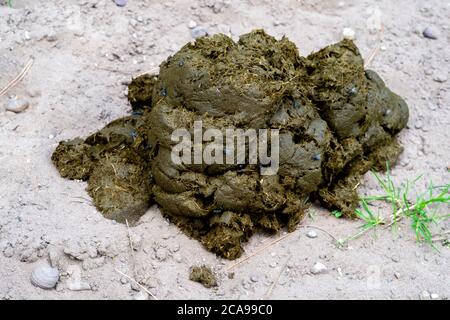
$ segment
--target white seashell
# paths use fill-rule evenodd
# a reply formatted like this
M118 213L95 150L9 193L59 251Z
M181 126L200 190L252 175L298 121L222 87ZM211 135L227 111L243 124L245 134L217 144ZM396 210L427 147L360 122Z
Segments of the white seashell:
M50 267L51 266L37 266L32 272L31 277L30 279L32 284L40 288L45 289L51 289L55 287L59 279L59 273L58 269Z

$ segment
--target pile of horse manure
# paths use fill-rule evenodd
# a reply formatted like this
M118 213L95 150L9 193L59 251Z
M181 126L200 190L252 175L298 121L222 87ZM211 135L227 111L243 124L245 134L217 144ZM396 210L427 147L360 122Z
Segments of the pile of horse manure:
M129 101L133 110L132 115L116 120L87 138L60 142L52 158L62 177L85 180L94 203L104 216L119 221L137 221L154 201L160 206L163 214L190 236L202 242L207 249L225 258L235 259L243 253L242 245L257 230L275 233L285 226L289 232L295 229L311 201L318 200L327 208L339 210L348 217L352 217L358 204L356 188L363 174L371 169L383 170L387 162L394 164L402 150L395 137L408 121L408 108L403 99L388 89L375 71L365 70L362 57L352 40L344 40L305 57L300 56L295 45L285 37L278 41L260 29L241 36L238 43L222 34L200 38L184 47L161 64L159 75L142 75L133 80L129 87ZM279 130L279 170L273 175L261 175L262 163L250 164L177 164L172 161L171 150L177 143L170 138L175 129L186 128L191 133L197 120L202 120L203 129L275 129Z

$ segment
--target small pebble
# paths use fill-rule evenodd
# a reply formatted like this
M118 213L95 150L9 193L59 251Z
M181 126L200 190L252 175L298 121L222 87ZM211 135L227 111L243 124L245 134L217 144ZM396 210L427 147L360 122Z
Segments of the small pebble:
M425 75L429 76L433 75L434 71L433 69L428 68L424 70Z
M399 272L395 272L394 275L396 279L400 279L400 273Z
M67 284L67 289L71 290L72 291L87 291L92 290L91 285L85 282L75 281L68 281Z
M435 33L430 27L426 27L423 31L422 33L425 38L436 40L437 38L437 37Z
M368 31L372 34L376 34L382 30L382 17L381 19L382 14L381 10L378 8L372 8L371 13L371 15L367 18L366 23Z
M276 26L278 26L282 24L280 21L276 20L274 22L273 20L273 25Z
M141 290L140 286L136 283L135 282L131 282L131 288L134 292L135 291L139 292Z
M420 299L425 300L425 299L429 299L430 297L430 293L428 291L424 291L420 293Z
M11 98L9 101L8 105L6 106L6 110L12 112L16 113L20 113L26 110L29 106L29 102L25 100L17 98Z
M433 293L430 295L431 299L439 299L439 295L435 293Z
M254 275L250 277L250 280L255 283L258 282L259 279L258 278L256 275Z
M161 248L160 248L155 252L155 256L157 260L161 261L165 261L167 257L167 251L165 249Z
M178 244L175 244L171 245L169 249L170 251L170 252L174 253L179 251L180 249L180 245Z
M48 42L53 42L57 41L57 35L53 32L51 32L47 34L46 37L45 37Z
M138 251L141 246L142 242L142 238L141 236L137 234L132 234L134 235L130 237L131 239L132 246L135 251Z
M195 21L191 20L190 20L188 25L189 29L192 29L196 27L197 25L197 23Z
M439 74L437 75L432 79L437 82L442 83L446 82L448 79L446 78L448 77L442 74Z
M423 125L422 120L421 122L420 120L416 122L414 126L415 126L416 129L421 129Z
M351 40L355 39L355 31L353 29L349 28L344 28L342 34L345 39L349 39Z
M314 230L309 230L306 235L307 235L308 238L317 238L317 232Z
M59 256L59 255L55 248L54 250L53 248L51 249L49 249L48 255L50 263L50 265L54 268L56 268L58 266L60 257Z
M127 4L128 0L115 0L115 4L120 7L123 7Z
M392 256L391 259L392 261L397 263L401 260L396 256Z
M244 280L243 282L242 280L242 286L244 289L249 290L251 288L251 284Z
M327 267L323 264L319 262L318 262L314 264L314 265L310 270L312 274L318 274L325 273L327 271Z
M41 94L40 90L36 89L29 89L26 91L28 96L32 98L37 97L39 97Z
M166 233L162 235L162 239L167 240L171 238L173 236L169 233Z
M84 31L81 29L76 30L74 31L74 35L78 37L83 37L84 35Z
M136 300L148 300L148 295L147 293L143 291L139 291L136 295L133 296L133 299Z
M10 258L13 257L14 253L14 247L13 249L12 245L5 246L7 247L3 249L3 254L6 258Z
M181 255L180 254L176 254L175 253L174 258L177 263L182 263L183 261L183 259Z
M196 26L198 27L194 27L191 31L191 36L195 39L200 38L198 37L206 36L208 33L205 27L201 26Z

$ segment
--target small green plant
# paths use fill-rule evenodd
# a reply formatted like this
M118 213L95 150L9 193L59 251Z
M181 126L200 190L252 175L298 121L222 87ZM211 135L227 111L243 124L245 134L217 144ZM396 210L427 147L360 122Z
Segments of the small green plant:
M385 223L384 219L378 214L374 214L369 206L370 202L375 201L386 201L392 206L392 213L388 226L392 226L395 231L399 220L406 218L410 220L411 226L415 233L417 241L427 243L434 247L433 240L433 236L430 229L431 225L450 218L450 214L438 215L435 210L431 210L432 204L446 204L450 203L450 184L439 186L435 186L430 182L426 190L418 195L412 203L408 199L411 188L423 176L420 176L397 187L393 181L390 173L389 164L387 164L387 171L384 179L380 177L377 173L372 171L372 173L384 192L382 195L370 196L360 198L361 208L356 210L356 216L365 222L361 227L363 229L356 234L345 239L338 240L341 245L360 236L369 230L373 229Z
M344 214L340 211L338 210L334 210L331 212L331 216L332 215L337 218L339 218Z
M383 217L378 213L377 214L373 213L365 199L361 199L361 209L355 209L355 213L358 218L364 221L364 224L360 228L362 229L357 233L344 239L339 239L338 244L342 246L348 242L361 236L368 231L371 230L380 225L385 224Z
M11 7L12 7L12 0L8 0L6 1L8 6Z

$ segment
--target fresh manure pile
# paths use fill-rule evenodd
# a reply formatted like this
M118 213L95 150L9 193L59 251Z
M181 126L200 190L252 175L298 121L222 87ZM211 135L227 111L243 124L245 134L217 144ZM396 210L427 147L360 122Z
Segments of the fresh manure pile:
M159 204L163 214L190 236L200 241L209 250L225 258L235 259L243 253L242 245L256 231L277 232L283 227L292 232L301 220L310 202L318 199L326 209L339 210L347 217L353 217L359 200L356 188L363 174L371 169L385 170L386 163L395 163L402 150L395 136L407 125L409 109L403 99L388 89L381 78L373 71L364 69L364 63L358 49L352 41L344 40L305 57L300 56L296 46L285 37L278 40L259 29L241 36L237 42L222 34L202 37L186 45L162 63L158 75L145 74L134 79L129 86L128 98L133 111L131 115L114 121L87 138L60 142L52 158L62 177L88 181L87 190L96 206L105 217L119 221L137 221L153 202ZM226 129L279 129L279 168L274 175L261 175L262 163L227 163L177 164L171 157L172 148L178 143L173 141L172 134L176 129L185 128L192 133L198 120L202 120L202 130L215 129L225 134ZM215 141L203 142L203 150Z

